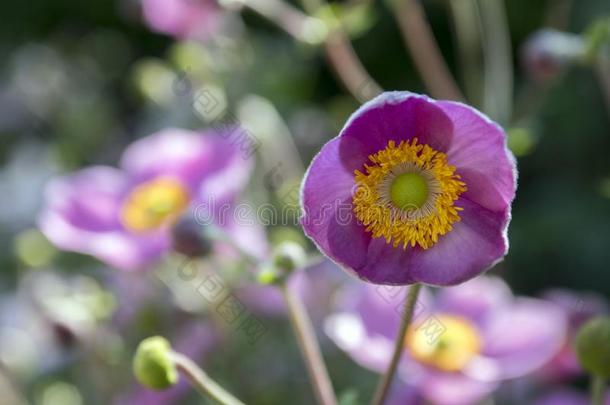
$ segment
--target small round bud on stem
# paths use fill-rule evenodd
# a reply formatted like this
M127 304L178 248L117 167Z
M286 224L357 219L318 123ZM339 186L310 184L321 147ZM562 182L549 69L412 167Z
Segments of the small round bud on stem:
M280 279L280 275L276 269L272 265L268 265L262 267L260 271L258 272L257 279L260 284L267 285L273 285L278 283Z
M174 250L189 257L203 257L210 253L212 249L212 243L204 234L202 226L190 217L182 217L172 229L172 245Z
M610 378L610 318L606 317L598 317L587 322L579 331L576 337L576 349L579 360L584 369L594 376L606 379Z
M257 276L259 283L266 285L278 285L284 282L289 275L295 270L305 265L306 261L306 254L301 245L295 242L285 241L277 245L274 249L270 261L263 265Z
M160 336L156 336L145 339L141 342L134 357L133 364L133 371L138 381L143 385L151 389L160 390L166 389L177 383L178 379L178 371L171 356L171 347L168 341L164 338Z
M279 270L286 273L289 273L304 265L306 261L306 255L302 246L294 242L281 242L274 250L272 260L273 265Z
M590 24L584 35L586 39L586 57L589 62L593 62L600 57L600 52L605 49L607 50L610 45L610 18L606 17L603 17Z
M522 49L522 59L526 70L530 77L538 81L547 81L556 77L566 66L577 61L584 56L586 48L584 39L581 36L551 29L544 29L535 32L526 42Z

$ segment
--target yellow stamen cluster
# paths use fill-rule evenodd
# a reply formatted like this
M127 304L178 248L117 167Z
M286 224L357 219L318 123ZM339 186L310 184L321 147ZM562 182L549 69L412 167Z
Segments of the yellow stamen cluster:
M396 145L395 141L390 141L386 148L369 156L369 161L364 166L364 173L358 170L355 171L356 190L353 197L354 212L357 218L374 237L383 237L387 243L392 243L395 248L401 245L405 248L419 246L424 249L431 248L441 236L452 230L452 224L460 220L458 213L462 209L453 205L460 195L466 190L466 185L455 172L455 167L448 164L446 155L425 144L419 144L415 138L409 141L403 141ZM392 200L390 189L395 178L406 173L418 173L427 183L427 198L424 204L411 207L397 206Z
M165 225L175 222L187 207L189 203L190 199L187 189L179 182L171 178L165 177L160 177L142 184L134 188L123 204L121 212L121 221L127 228L135 232L144 232L153 230Z

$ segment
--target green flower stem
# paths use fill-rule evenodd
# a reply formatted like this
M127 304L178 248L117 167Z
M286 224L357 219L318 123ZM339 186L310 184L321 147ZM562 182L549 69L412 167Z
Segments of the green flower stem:
M308 15L285 1L279 0L241 0L245 6L274 23L298 41L311 44L323 44L327 58L336 76L350 93L361 103L381 93L382 89L374 79L369 75L356 54L347 35L338 22L336 27L330 30L326 23L319 19ZM309 13L314 13L323 2L317 0L305 1Z
M439 49L431 29L426 19L424 10L419 0L392 0L391 3L393 7L395 16L403 35L404 40L409 50L418 71L426 87L432 96L439 99L460 100L464 98L451 73Z
M404 312L402 315L402 322L400 326L399 333L396 339L393 355L387 370L380 380L373 398L372 404L377 405L383 405L391 388L392 381L404 349L404 343L407 330L413 318L416 303L421 288L421 284L415 284L410 287L405 304Z
M598 56L598 60L595 66L596 73L599 80L601 89L603 94L606 109L610 118L610 46L605 46L607 47L603 47Z
M223 242L229 244L233 248L238 251L244 261L254 266L258 266L260 263L259 259L255 257L247 252L240 246L235 242L234 238L221 228L215 225L208 225L206 231L206 236L215 241Z
M483 33L481 37L483 41L483 50L485 70L484 81L484 97L483 106L486 113L502 125L506 125L512 117L513 93L513 68L512 49L509 30L504 1L500 0L487 0L479 2Z
M604 405L605 388L606 384L604 378L600 376L592 376L591 387L591 401L592 405Z
M337 401L318 343L311 321L300 299L289 287L285 281L279 285L287 305L288 314L310 377L318 403L322 405L335 405Z
M244 403L239 400L223 388L211 378L189 358L177 352L172 352L171 356L177 368L191 383L199 392L215 401L217 403L223 405L244 405Z
M379 94L383 91L379 84L370 76L360 61L345 31L338 26L329 35L324 45L328 62L329 62L337 78L342 82L344 86L352 95L356 99L361 102L365 102Z
M309 16L290 4L281 0L235 0L271 22L299 41L310 44L318 44L324 42L327 32L324 24L320 19Z
M475 106L480 106L482 101L482 92L483 84L481 79L482 75L483 65L481 47L482 49L478 0L449 0L447 4L450 10L455 31L456 43L459 53L460 72L466 95L469 103Z

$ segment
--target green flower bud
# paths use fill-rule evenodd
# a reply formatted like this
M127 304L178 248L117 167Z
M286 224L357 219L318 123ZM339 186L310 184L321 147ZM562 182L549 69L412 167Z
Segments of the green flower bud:
M264 285L276 285L284 282L289 275L295 270L305 265L306 261L306 255L304 249L300 244L295 242L286 241L280 243L275 247L270 261L264 264L257 276L258 282Z
M585 53L586 59L590 62L596 61L601 50L610 46L610 18L605 17L597 20L590 24L590 25L585 32L585 37L587 41L587 48Z
M178 371L173 361L170 356L171 352L171 347L169 342L164 338L160 336L156 336L145 339L141 342L134 357L133 364L133 371L138 381L143 385L151 389L160 390L166 389L177 383L178 379Z
M537 141L536 137L533 131L527 128L521 127L513 127L508 130L508 138L507 140L509 149L518 157L524 156L532 152L536 145Z
M306 255L302 246L294 242L283 242L277 246L274 250L272 261L273 264L280 272L289 273L305 264L306 260Z
M579 331L576 337L576 349L579 360L583 368L592 375L604 378L610 378L610 318L606 317L598 317L587 322Z
M266 285L270 285L277 284L279 280L279 274L273 266L266 266L261 269L257 276L257 279L260 284Z

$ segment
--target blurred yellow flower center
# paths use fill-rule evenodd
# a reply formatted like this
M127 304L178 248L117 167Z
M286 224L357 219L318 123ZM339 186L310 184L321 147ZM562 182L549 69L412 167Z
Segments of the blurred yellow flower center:
M125 201L122 208L121 215L122 223L129 229L136 232L144 232L153 230L165 225L175 222L187 207L189 203L190 199L187 189L179 182L173 179L165 177L160 177L136 186Z
M444 371L451 372L462 370L480 351L481 345L481 338L477 329L469 320L461 317L445 315L429 317L423 324L414 327L407 332L406 341L406 348L412 357L420 362Z
M419 246L424 249L430 248L438 241L439 237L452 230L452 224L460 220L458 212L463 209L453 204L466 189L466 185L455 172L455 167L448 164L446 155L424 144L418 144L417 138L396 145L395 141L390 141L386 148L369 156L364 171L355 170L356 190L353 197L354 211L358 220L364 224L373 237L382 237L396 248L401 244L403 248Z

